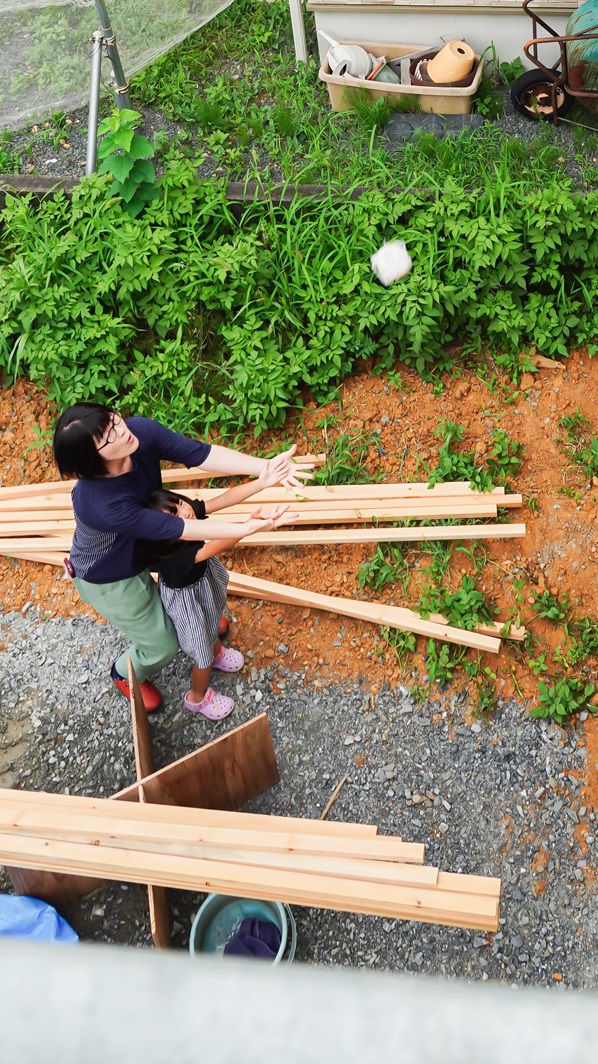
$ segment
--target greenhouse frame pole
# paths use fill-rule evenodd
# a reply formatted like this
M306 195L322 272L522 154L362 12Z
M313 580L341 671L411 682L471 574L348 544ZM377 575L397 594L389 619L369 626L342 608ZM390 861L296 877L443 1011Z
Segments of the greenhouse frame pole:
M129 94L129 85L125 77L116 43L116 36L111 26L109 16L103 0L95 0L95 6L100 24L100 28L103 36L107 54L112 64L116 86L116 101L119 109L132 108Z
M95 0L95 6L101 28L92 34L91 75L86 162L86 175L88 176L95 172L97 161L97 140L102 54L104 46L111 62L116 85L115 92L118 109L132 108L129 93L129 85L126 80L116 44L116 38L103 0Z
M308 61L308 57L302 0L289 0L289 6L292 26L296 63Z

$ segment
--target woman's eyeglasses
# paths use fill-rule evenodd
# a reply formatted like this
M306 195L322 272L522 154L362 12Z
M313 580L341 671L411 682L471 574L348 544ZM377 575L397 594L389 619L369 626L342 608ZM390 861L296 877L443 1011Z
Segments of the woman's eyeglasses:
M102 444L95 448L98 452L105 448L106 446L115 442L117 438L117 425L120 420L119 415L112 415L111 418L106 438Z

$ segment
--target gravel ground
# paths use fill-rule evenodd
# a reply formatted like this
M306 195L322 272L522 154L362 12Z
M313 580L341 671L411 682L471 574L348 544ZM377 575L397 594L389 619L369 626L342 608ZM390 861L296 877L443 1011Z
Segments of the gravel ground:
M50 121L39 123L13 135L8 149L21 159L20 173L60 178L77 178L85 173L87 109L83 108L69 114L59 128ZM561 149L567 172L575 183L586 188L588 167L597 168L598 154L591 132L579 130L586 138L583 142L576 133L575 127L568 122L561 122L556 128L548 123L531 122L517 113L511 104L508 90L501 88L498 92L502 102L502 116L492 123L509 136L518 137L529 145L541 136L553 142ZM197 127L177 123L171 120L158 109L136 105L143 114L142 130L152 141L157 133L166 136L171 144L184 140L184 150L192 155L196 153L205 156L197 172L203 177L224 174L225 170L210 150ZM274 181L284 179L276 164L264 156L262 160L262 169ZM596 120L578 108L576 121L581 122L592 128L598 127ZM112 104L112 99L106 97L105 110L107 114ZM236 67L231 63L229 67L232 76ZM156 170L161 170L159 157ZM240 179L241 175L233 174L234 179Z
M240 676L218 678L218 687L236 697L235 725L267 710L282 782L251 805L257 811L317 817L345 772L350 776L329 817L377 823L381 831L426 844L426 861L448 870L498 875L503 878L500 932L493 936L469 931L298 908L298 960L540 985L598 987L596 843L590 832L585 859L574 835L582 819L593 832L596 815L584 808L580 780L584 774L586 752L580 723L566 730L527 718L525 709L512 702L502 703L491 721L474 721L460 695L416 706L407 687L373 696L356 685L304 685L302 675L283 670L284 693L272 695L270 681L284 663L288 648L280 644L270 668L257 670L248 663ZM107 666L121 648L121 637L109 625L84 618L41 620L31 605L24 613L6 613L1 622L0 784L81 794L110 795L134 779L133 746L126 702L107 682ZM125 885L103 888L67 913L82 938L147 946L150 940L144 889ZM224 732L230 728L192 717L180 707L189 676L189 664L181 654L161 676L166 708L151 718L157 768ZM176 947L187 948L190 924L203 896L171 892Z

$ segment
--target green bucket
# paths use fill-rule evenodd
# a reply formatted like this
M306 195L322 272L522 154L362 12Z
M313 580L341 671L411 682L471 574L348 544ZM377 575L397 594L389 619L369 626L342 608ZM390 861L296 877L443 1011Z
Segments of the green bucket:
M225 944L236 932L245 918L249 918L272 922L279 928L281 935L280 947L271 964L277 965L282 962L290 964L294 959L296 947L296 925L294 917L288 905L284 903L234 898L218 894L210 894L203 903L194 918L191 930L189 947L191 955L203 954L215 954L223 957Z

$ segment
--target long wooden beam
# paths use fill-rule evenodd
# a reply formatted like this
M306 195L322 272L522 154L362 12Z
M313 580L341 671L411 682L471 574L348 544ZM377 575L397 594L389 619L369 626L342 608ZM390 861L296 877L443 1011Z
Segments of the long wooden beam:
M352 508L360 509L362 505L396 505L419 498L421 502L446 501L457 498L465 500L492 502L509 509L522 504L522 495L505 495L504 488L495 488L493 492L471 492L466 484L439 484L425 492L426 485L416 484L374 484L369 485L356 485L347 495L345 486L341 496L339 487L332 486L327 488L309 487L299 492L288 492L283 488L269 488L252 496L253 506L257 500L260 504L292 502L294 506L300 503L303 509L323 510ZM57 492L39 496L34 495L15 498L0 498L0 514L27 513L46 515L47 512L72 514L72 504L70 494L66 492ZM223 493L221 488L201 488L189 487L184 492L189 498L214 499ZM229 506L227 513L247 509L248 503L238 506ZM404 487L416 487L414 492L404 492ZM370 486L373 491L364 493L363 486ZM451 492L440 490L451 487Z
M10 486L0 486L0 499L11 499L29 495L36 496L57 492L64 493L70 493L77 482L73 478L59 481L48 481L32 484L26 484ZM161 469L163 485L190 480L215 479L226 478L239 475L226 472L210 471L206 470L202 467L175 467L174 469ZM299 469L307 465L312 465L317 468L326 465L326 454L316 455L294 455L293 464Z
M314 593L287 585L257 578L230 570L228 592L240 597L300 606L304 608L319 608L336 614L355 617L354 607L361 604L362 600L349 599L339 596L319 596L322 600L326 599L330 604L326 607L322 604L318 606L314 599ZM471 631L497 638L507 638L518 641L525 639L526 628L512 626L503 634L504 624L498 621L491 624L478 624ZM381 618L388 608L388 620L377 622L393 627L392 621L394 606L378 603ZM431 614L428 619L433 623L446 626L449 622L439 614ZM360 619L367 619L361 610L359 614ZM364 600L363 605L372 605ZM345 609L348 603L350 612Z
M143 824L185 825L200 830L219 828L234 830L256 830L318 836L372 838L378 835L376 825L328 820L324 821L270 814L244 813L223 810L152 804L148 807L143 807L134 802L129 802L120 814L122 819ZM0 788L0 809L3 804L13 805L18 800L19 808L30 807L57 813L77 811L83 815L91 817L103 815L109 802L110 816L115 815L111 805L122 792L108 799L46 792L25 791ZM423 846L411 843L416 857L423 861ZM137 781L145 786L146 779Z
M240 865L234 862L214 861L89 845L0 834L0 862L20 867L33 867L51 871L62 871L173 888L222 893L235 897L282 900L295 904L494 931L498 929L498 903L496 898L463 892L438 891L433 888L358 881L310 873Z
M269 533L259 533L241 540L238 545L249 547L264 545L284 546L313 545L329 545L388 542L428 542L453 539L464 540L499 538L517 538L525 536L526 528L522 523L499 523L484 525L463 525L390 528L385 526L373 529L331 529L295 530L284 528ZM37 537L7 538L0 543L0 554L11 556L39 551L71 551L72 537L62 535Z
M358 859L371 862L388 861L419 865L420 846L392 836L361 837L353 835L338 836L331 833L303 832L248 828L241 819L234 827L196 827L180 823L177 817L167 824L158 819L142 822L137 819L127 819L127 809L131 803L111 802L111 809L91 816L84 810L48 811L44 806L19 806L18 797L14 803L3 803L0 807L0 832L83 842L90 844L114 844L118 841L158 852L174 852L167 847L177 847L177 852L202 856L217 850L219 859L225 851L250 850L262 856L262 861L268 861L272 855L285 853L320 858Z
M374 507L366 506L354 509L309 510L300 503L296 504L297 517L293 525L351 524L363 522L432 519L497 518L497 504L485 502L481 503L457 500L443 504L414 500L405 504ZM9 519L0 519L0 538L37 535L63 535L74 531L75 525L74 518L52 510L57 516L48 517L42 513L20 521L16 514ZM219 519L235 524L246 522L256 508L255 502L251 508L224 510L219 513Z
M473 648L482 652L499 653L501 639L457 628L448 624L425 620L413 611L403 607L390 606L358 600L344 599L289 587L283 591L278 591L275 582L263 581L229 572L229 591L242 597L247 588L253 588L263 599L265 586L269 585L268 597L273 601L310 608L316 608L361 620L367 620L380 625L385 625L431 638Z

